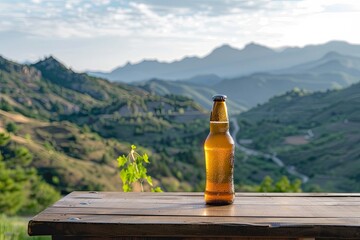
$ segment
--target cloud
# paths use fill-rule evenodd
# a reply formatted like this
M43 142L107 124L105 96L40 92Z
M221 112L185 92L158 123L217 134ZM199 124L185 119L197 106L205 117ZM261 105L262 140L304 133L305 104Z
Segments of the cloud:
M349 11L354 9L355 1L343 1L339 3L333 0L327 0L313 1L309 0L299 1L276 1L264 0L250 1L244 0L232 1L226 0L220 1L199 0L195 1L189 0L178 1L158 0L135 0L131 1L119 0L115 1L105 0L69 0L65 1L43 0L31 0L17 1L5 0L0 5L0 31L19 31L43 38L61 38L103 36L151 36L164 37L171 36L186 37L186 36L219 38L236 33L254 31L254 33L266 26L277 29L285 24L294 23L300 16L330 11Z
M266 0L254 1L188 1L176 1L154 0L145 1L139 0L129 2L125 1L95 0L88 1L82 0L52 1L48 0L38 0L16 1L5 0L1 5L0 18L2 22L10 19L11 24L0 24L0 31L14 30L21 32L27 32L34 36L53 38L88 37L101 35L126 36L130 34L141 35L163 36L164 34L181 35L198 31L203 32L207 28L211 34L216 27L221 28L226 24L241 25L239 21L244 20L255 11L278 9L279 5Z
M70 57L70 52L80 51L80 47L84 47L83 53L97 51L95 55L100 56L107 48L108 56L113 56L113 48L117 48L124 61L131 60L139 60L145 57L159 57L167 60L181 57L185 54L194 54L203 55L216 46L224 43L228 43L236 47L243 47L246 43L253 41L275 47L286 45L304 45L310 43L318 43L335 39L340 39L355 42L360 42L360 32L355 28L348 27L360 21L360 5L357 0L201 0L93 0L1 0L0 6L0 53L16 51L16 47L10 51L8 44L16 41L18 45L29 46L25 49L18 50L19 57L27 48L32 49L29 44L37 47L39 52L46 41L56 54L69 54L68 59L75 59L78 55ZM63 48L56 47L63 43L65 44ZM16 35L9 35L10 31Z

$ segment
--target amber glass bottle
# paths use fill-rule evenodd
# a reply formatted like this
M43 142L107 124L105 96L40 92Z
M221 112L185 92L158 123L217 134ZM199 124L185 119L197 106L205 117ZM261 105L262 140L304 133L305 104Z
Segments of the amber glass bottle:
M204 144L206 171L206 179L205 200L206 204L217 205L224 205L233 203L235 197L233 180L234 158L234 142L229 132L229 122L225 100L228 98L224 95L215 95L213 98L213 108L210 117L210 132Z

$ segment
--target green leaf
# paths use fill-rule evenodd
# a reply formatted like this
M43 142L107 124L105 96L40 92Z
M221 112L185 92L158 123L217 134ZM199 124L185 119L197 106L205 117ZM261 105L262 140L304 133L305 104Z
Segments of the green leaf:
M136 149L136 146L135 145L131 145L131 149L134 150Z
M146 176L145 178L151 187L152 185L153 187L153 184L151 176Z
M123 156L119 156L117 160L118 162L118 167L120 167L124 166L127 162L128 160L126 156L124 154Z
M143 162L143 158L141 156L137 156L136 161L137 164L141 164Z
M137 171L136 170L135 163L131 163L128 167L128 179L129 183L132 183L138 180L140 177Z
M126 192L130 192L131 191L131 187L127 184L123 184L123 191Z
M144 162L149 163L148 156L146 153L143 155L143 158Z
M124 185L127 181L127 173L125 169L123 169L119 172L121 173L119 174L121 179Z
M146 176L147 170L142 164L138 164L137 166L139 171L139 178L145 178Z
M159 187L155 187L157 188L151 188L151 192L163 192L161 188Z

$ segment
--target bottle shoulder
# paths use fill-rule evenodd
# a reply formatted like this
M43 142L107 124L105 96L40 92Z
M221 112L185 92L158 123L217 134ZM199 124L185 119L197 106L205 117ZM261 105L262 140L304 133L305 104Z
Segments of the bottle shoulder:
M205 141L205 145L209 145L223 147L233 146L234 145L234 141L229 132L221 133L212 133L210 132Z

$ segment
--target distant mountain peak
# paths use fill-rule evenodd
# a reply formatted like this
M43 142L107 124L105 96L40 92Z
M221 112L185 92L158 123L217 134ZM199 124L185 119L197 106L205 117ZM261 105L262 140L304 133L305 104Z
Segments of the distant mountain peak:
M245 46L242 51L249 52L275 52L272 49L267 47L263 45L258 44L254 42L250 42L249 44L245 45Z
M229 44L225 43L223 44L219 47L217 48L220 49L236 49Z
M35 65L40 66L46 67L49 68L62 68L67 69L67 67L54 57L51 55L49 56L44 58L44 60L40 60L39 62L35 63Z
M169 61L156 61L149 59L135 62L118 67L107 73L95 72L90 74L116 81L131 82L148 80L154 77L170 80L189 79L195 76L214 74L222 78L232 78L238 76L243 76L257 72L261 72L278 71L321 59L327 53L331 51L335 51L343 55L343 57L334 58L330 60L340 60L349 56L360 57L360 44L352 44L342 41L333 41L322 44L308 45L302 47L285 47L276 49L256 42L251 42L245 45L241 49L228 44L219 45L208 54L202 57L185 57L179 60ZM324 59L325 62L331 59Z
M154 59L144 59L143 62L153 63L154 62L158 62L158 60Z
M42 60L42 62L51 63L55 62L59 62L54 56L50 55L50 56L44 58L44 60Z
M221 53L237 52L240 51L239 49L235 48L228 44L224 44L214 49L209 55Z
M246 44L244 48L245 49L250 48L248 49L255 48L265 48L263 47L267 48L266 47L255 42L251 42L247 44Z

